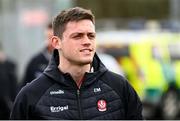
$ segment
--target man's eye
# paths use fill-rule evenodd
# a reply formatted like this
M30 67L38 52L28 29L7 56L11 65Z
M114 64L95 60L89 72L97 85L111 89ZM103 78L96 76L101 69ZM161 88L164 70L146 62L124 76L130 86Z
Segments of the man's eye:
M75 39L79 39L83 37L83 34L82 34L78 33L80 34L76 34L72 37Z
M94 39L95 37L96 36L91 34L87 36L90 38L88 39Z
M79 35L77 35L72 38L78 39L82 37Z

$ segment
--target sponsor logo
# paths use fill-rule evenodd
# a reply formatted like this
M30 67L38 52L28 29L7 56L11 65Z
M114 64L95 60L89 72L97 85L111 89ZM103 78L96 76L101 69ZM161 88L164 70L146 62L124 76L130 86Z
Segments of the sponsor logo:
M50 91L50 95L55 95L60 94L64 94L64 91L63 90L60 90L56 91Z
M57 107L51 106L50 109L51 112L60 112L66 110L68 110L68 105L64 106L59 106Z
M97 92L101 92L101 88L94 88L94 92L96 93Z
M106 101L101 99L102 100L98 100L97 105L99 111L102 112L106 111L107 109L107 105Z

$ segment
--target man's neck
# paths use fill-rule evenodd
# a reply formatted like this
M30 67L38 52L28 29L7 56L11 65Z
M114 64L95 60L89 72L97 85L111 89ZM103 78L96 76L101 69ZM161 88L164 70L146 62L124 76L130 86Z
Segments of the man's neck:
M72 65L68 64L64 64L60 63L58 67L63 73L69 73L72 77L74 81L75 81L78 85L80 80L81 81L83 79L85 72L89 72L90 70L90 64L82 66L74 65L70 64Z

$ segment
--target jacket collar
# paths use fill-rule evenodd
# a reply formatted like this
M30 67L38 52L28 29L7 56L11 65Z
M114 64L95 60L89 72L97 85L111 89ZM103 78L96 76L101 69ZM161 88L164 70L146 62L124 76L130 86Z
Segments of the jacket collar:
M58 50L55 49L54 51L51 59L48 66L47 67L44 71L43 73L47 76L53 80L66 86L70 86L75 85L77 84L75 83L70 75L71 74L65 73L65 74L61 72L58 68L59 62L59 55ZM101 77L102 74L107 71L107 69L104 65L99 58L96 53L95 53L92 64L92 66L94 70L93 72L85 73L84 80L82 84L82 89L85 86L87 86L94 82L100 77Z

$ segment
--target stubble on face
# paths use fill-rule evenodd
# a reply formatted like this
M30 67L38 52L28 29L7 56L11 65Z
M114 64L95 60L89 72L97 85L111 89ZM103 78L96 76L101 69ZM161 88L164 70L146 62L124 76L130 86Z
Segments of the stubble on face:
M80 65L86 65L92 63L94 54L95 52L96 45L95 44L95 28L93 23L89 20L80 20L82 21L74 22L69 22L66 26L65 32L63 33L62 46L61 50L62 52L62 56L68 61L73 64Z

